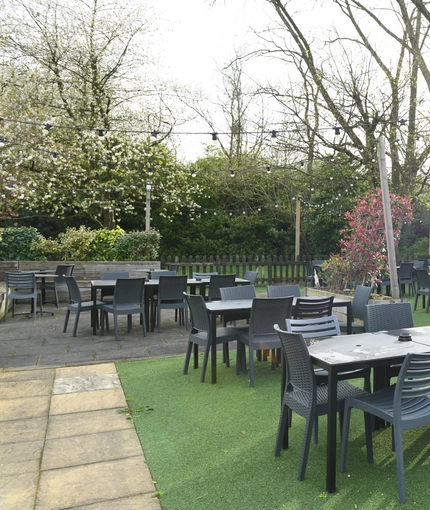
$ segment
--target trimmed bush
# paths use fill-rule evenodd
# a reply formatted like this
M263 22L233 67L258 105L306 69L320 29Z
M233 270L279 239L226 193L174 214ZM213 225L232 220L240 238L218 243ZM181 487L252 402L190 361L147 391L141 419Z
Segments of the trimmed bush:
M117 238L114 249L115 256L115 260L120 261L134 261L157 260L160 241L160 233L154 229L147 231L140 231L125 233Z
M0 229L0 260L27 260L31 261L42 260L46 258L42 252L38 249L42 236L35 227L12 227Z

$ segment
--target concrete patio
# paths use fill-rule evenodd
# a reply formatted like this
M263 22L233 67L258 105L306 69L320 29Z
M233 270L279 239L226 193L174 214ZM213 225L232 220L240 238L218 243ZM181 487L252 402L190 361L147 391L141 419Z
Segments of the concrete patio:
M38 316L35 322L26 315L8 316L6 322L0 322L0 508L7 510L51 510L70 509L91 510L115 510L120 508L146 510L160 509L154 485L132 422L121 411L127 408L125 397L113 362L185 354L188 332L174 320L174 312L170 310L162 314L162 333L149 333L144 338L136 316L131 334L127 333L125 318L120 322L120 341L115 341L112 327L110 334L93 336L88 313L81 316L77 336L72 336L74 315L71 315L68 332L62 333L65 311L64 304L58 311L53 305L46 305L43 309L55 315ZM28 311L28 306L18 305L16 312Z

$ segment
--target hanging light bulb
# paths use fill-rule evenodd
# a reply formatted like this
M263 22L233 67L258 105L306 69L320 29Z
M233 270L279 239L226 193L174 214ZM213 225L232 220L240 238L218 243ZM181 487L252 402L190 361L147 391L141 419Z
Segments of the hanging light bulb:
M277 138L277 132L276 130L272 130L271 133L271 138Z
M271 174L271 167L269 166L267 166L266 169L267 174Z
M104 130L100 129L99 128L98 133L99 138L104 138Z
M235 171L233 170L230 171L230 175L233 179L235 176Z
M212 136L212 140L214 141L218 140L218 133L214 132L210 135Z
M157 138L157 137L159 133L157 130L153 130L151 133L151 136L155 138Z
M194 169L191 170L191 175L192 177L196 177L196 170Z

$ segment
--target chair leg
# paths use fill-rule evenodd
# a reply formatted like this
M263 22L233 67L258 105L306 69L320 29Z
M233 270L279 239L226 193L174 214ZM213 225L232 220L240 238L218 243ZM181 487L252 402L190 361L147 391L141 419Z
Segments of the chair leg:
M76 314L75 322L74 327L73 333L73 337L75 337L77 332L78 325L80 314L80 310L78 310Z
M183 373L185 376L188 372L188 369L191 356L191 354L193 347L194 344L191 342L189 342L188 345L185 359Z
M204 358L203 356L202 372L200 382L204 383L208 361L210 349L210 343L208 342L207 346L205 347Z
M118 320L118 317L116 313L114 313L114 322L115 340L118 341L119 339Z
M394 441L395 445L396 459L397 470L399 495L400 503L404 504L406 501L405 485L404 476L404 457L402 439L402 431L400 427L393 427Z
M289 408L283 404L282 406L280 420L279 419L278 429L275 446L274 454L276 457L280 456L281 448L285 449L288 448L288 430L287 421L289 410Z
M308 417L306 421L304 438L303 442L302 451L299 469L298 476L298 480L301 481L305 479L305 474L309 452L312 430L314 419Z
M68 309L66 313L65 320L63 328L63 333L65 333L67 329L69 317L70 315L70 310Z
M254 349L252 349L251 344L251 342L249 342L249 358L250 378L250 387L254 387Z

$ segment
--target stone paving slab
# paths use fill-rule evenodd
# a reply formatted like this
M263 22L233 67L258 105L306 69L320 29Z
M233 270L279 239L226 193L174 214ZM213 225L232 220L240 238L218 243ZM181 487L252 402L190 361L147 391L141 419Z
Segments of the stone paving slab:
M152 481L142 454L135 457L57 469L42 472L40 482L36 508L46 510L60 510L112 500L143 494L151 495L154 491Z

